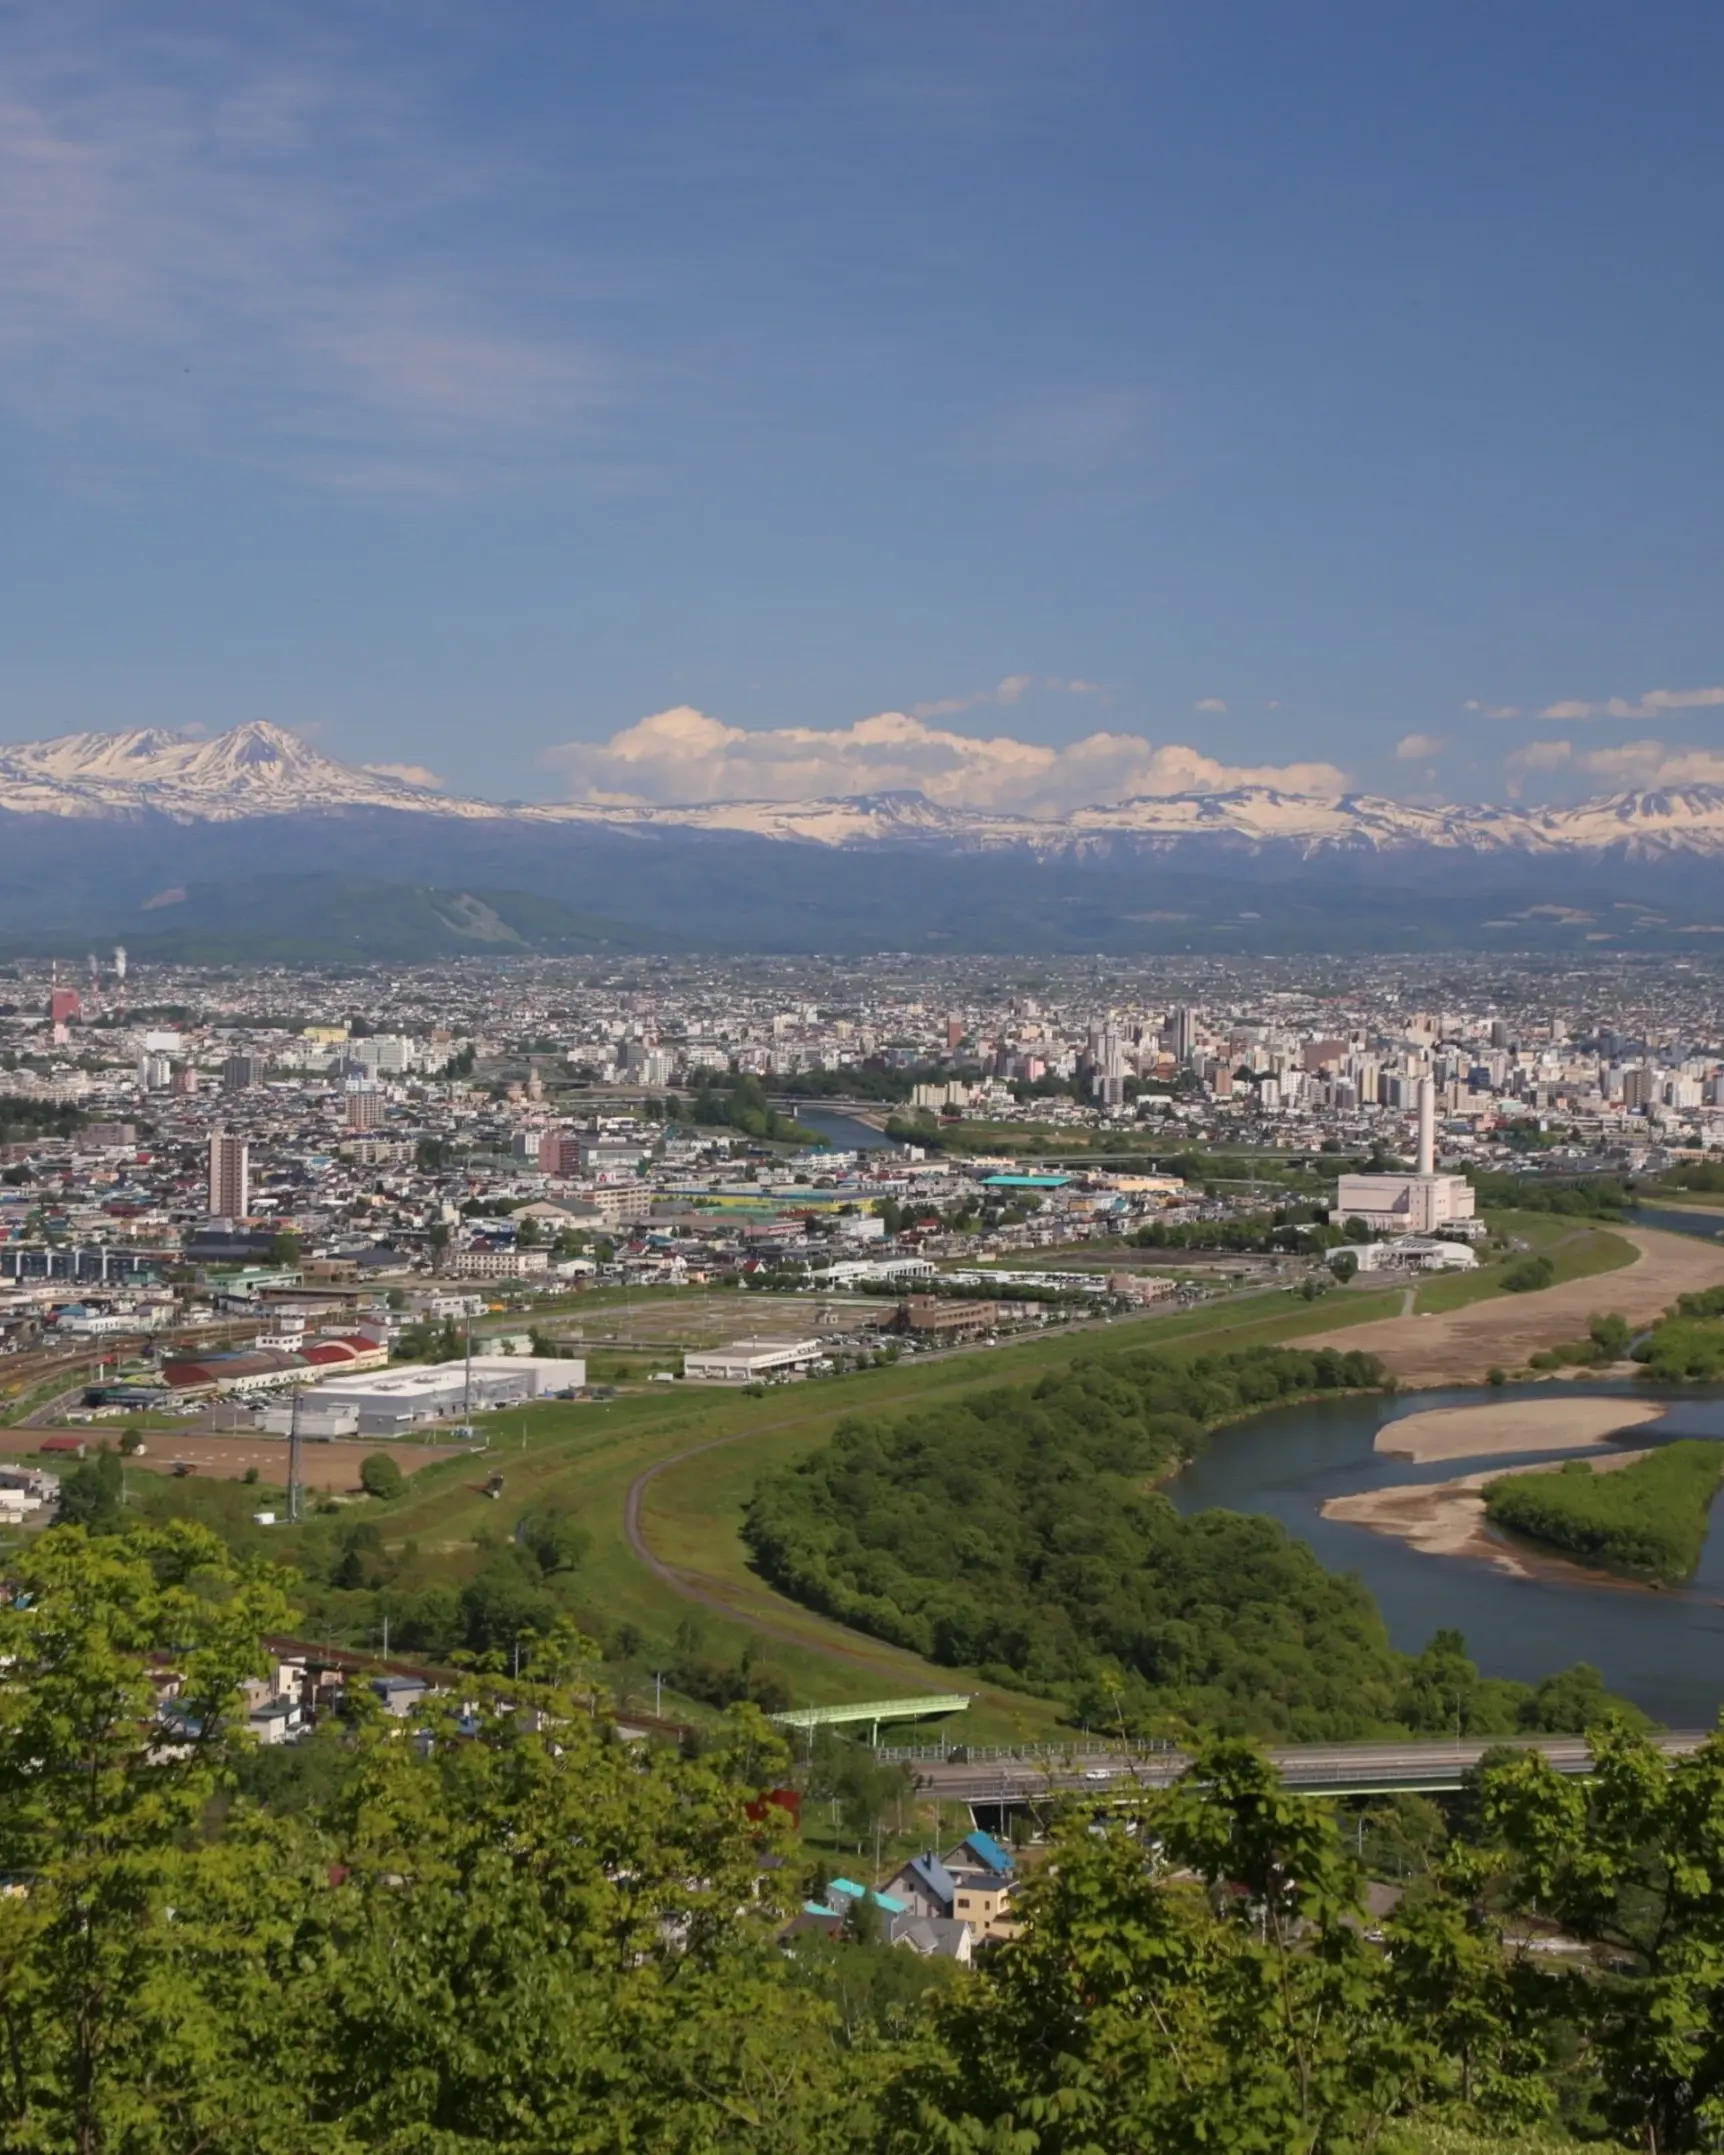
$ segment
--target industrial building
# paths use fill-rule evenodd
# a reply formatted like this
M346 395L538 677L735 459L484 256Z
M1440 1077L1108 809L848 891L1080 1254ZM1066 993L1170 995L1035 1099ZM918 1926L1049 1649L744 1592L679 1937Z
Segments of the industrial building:
M736 1340L727 1346L684 1354L684 1375L688 1380L727 1383L743 1383L805 1373L824 1359L827 1349L818 1339L791 1340L757 1338Z
M1433 1081L1427 1073L1420 1081L1418 1093L1418 1142L1416 1173L1345 1174L1340 1177L1332 1220L1343 1227L1355 1219L1375 1233L1428 1235L1445 1231L1470 1236L1483 1230L1475 1219L1475 1193L1465 1177L1435 1173Z
M433 1365L401 1365L368 1375L333 1376L297 1401L301 1437L379 1436L400 1435L426 1424L517 1405L547 1393L586 1385L586 1364L582 1359L523 1356L477 1356ZM266 1409L261 1426L279 1435L291 1431L294 1407L285 1402Z

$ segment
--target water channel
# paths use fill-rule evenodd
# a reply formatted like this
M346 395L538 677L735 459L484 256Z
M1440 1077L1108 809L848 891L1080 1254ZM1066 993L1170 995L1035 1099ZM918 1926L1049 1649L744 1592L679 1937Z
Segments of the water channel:
M1397 1648L1415 1653L1443 1626L1460 1630L1483 1673L1531 1682L1580 1660L1596 1664L1611 1686L1672 1727L1710 1726L1724 1703L1724 1499L1693 1580L1684 1589L1653 1591L1626 1585L1509 1576L1478 1560L1416 1552L1398 1539L1322 1517L1327 1498L1381 1487L1445 1481L1487 1465L1508 1468L1551 1456L1550 1452L1416 1464L1374 1452L1375 1433L1387 1422L1435 1407L1479 1405L1503 1395L1463 1389L1410 1393L1391 1398L1344 1398L1278 1409L1217 1433L1194 1464L1167 1486L1171 1498L1184 1513L1215 1507L1271 1515L1310 1545L1327 1568L1358 1575L1374 1594ZM1629 1382L1585 1384L1585 1395L1668 1401L1666 1419L1629 1430L1623 1442L1637 1448L1687 1435L1724 1439L1724 1385L1657 1390ZM1642 1207L1630 1222L1712 1238L1724 1217ZM1600 1280L1599 1308L1609 1308L1608 1278ZM1544 1386L1509 1396L1549 1397Z
M849 1115L797 1100L776 1102L782 1112L792 1114L799 1125L825 1139L834 1152L856 1152L885 1148L895 1143L878 1129Z

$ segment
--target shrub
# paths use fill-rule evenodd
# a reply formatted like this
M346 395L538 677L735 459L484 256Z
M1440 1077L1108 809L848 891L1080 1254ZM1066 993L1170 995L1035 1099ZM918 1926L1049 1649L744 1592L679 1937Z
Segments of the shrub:
M405 1478L396 1460L384 1453L378 1452L367 1456L360 1465L360 1483L367 1494L380 1499L389 1499L400 1495L405 1486Z
M1518 1293L1540 1290L1550 1285L1555 1277L1555 1266L1549 1257L1541 1255L1524 1258L1505 1272L1501 1283L1505 1292Z

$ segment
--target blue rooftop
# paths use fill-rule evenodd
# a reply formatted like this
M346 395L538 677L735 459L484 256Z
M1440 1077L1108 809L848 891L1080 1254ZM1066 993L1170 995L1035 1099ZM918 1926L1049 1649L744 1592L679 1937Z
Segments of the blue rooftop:
M986 1868L1002 1876L1015 1870L1015 1859L993 1836L978 1830L968 1835L963 1845L971 1851Z

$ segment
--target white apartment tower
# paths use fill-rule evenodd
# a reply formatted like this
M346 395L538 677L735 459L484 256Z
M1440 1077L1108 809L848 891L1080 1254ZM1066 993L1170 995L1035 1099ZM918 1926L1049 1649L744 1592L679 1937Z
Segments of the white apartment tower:
M208 1211L212 1218L239 1219L247 1215L249 1208L249 1148L246 1140L226 1132L216 1131L210 1137L208 1192Z

